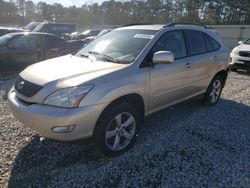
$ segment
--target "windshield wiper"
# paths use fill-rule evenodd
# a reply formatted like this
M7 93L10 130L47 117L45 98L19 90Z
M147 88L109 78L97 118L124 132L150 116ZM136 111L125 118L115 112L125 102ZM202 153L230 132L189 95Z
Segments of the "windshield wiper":
M103 57L105 59L112 62L116 63L120 63L121 65L121 62L107 55L100 52L94 51L89 51L88 53L92 55L99 55Z

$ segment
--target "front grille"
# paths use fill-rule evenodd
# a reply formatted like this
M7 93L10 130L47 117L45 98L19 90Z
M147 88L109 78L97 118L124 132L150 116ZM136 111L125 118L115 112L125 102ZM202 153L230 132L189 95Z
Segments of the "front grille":
M250 57L250 52L246 51L242 51L238 53L240 54L239 55L243 57Z
M42 86L35 84L25 80L21 77L19 76L16 81L15 84L15 90L22 95L26 97L31 97L35 95L41 88L42 90Z

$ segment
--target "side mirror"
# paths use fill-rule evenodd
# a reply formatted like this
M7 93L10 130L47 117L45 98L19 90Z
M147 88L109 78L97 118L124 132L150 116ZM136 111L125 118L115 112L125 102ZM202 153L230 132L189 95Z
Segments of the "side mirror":
M174 62L174 54L172 52L168 51L158 51L160 52L156 52L153 57L153 63L156 64L170 64Z
M243 41L239 41L238 44L243 44Z

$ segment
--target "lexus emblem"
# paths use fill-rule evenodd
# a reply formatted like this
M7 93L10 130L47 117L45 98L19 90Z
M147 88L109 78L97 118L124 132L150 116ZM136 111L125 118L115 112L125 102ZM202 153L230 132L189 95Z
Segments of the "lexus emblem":
M18 85L18 89L21 90L22 89L24 85L24 81L20 82Z

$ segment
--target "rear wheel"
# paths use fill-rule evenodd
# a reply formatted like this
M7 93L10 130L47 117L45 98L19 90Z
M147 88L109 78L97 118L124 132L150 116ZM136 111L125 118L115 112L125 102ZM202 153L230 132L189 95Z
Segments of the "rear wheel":
M204 96L203 101L204 104L209 106L217 104L220 98L223 87L223 83L224 83L222 78L220 77L222 76L217 75L211 82Z
M104 112L99 119L96 125L93 136L94 143L98 150L104 154L111 157L116 156L126 151L132 147L135 141L138 134L139 122L140 119L138 111L134 107L127 103L119 103L108 107Z

